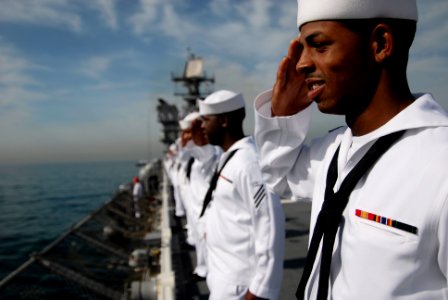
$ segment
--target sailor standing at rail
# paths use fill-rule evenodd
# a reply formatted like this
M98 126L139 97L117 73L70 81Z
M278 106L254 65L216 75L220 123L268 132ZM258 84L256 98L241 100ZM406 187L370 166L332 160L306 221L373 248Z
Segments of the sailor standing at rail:
M209 186L201 215L206 214L207 265L208 269L207 282L211 300L254 299L277 299L282 282L284 247L284 214L279 198L268 192L263 182L253 137L245 137L243 130L243 121L245 117L245 103L242 95L227 90L223 90L212 93L204 100L199 102L202 126L210 144L221 146L224 151Z
M424 300L448 299L448 114L433 98L431 94L411 94L406 77L408 54L416 30L417 12L416 0L299 0L297 21L300 35L290 43L287 56L280 62L273 91L263 93L255 99L256 115L255 137L260 150L261 164L268 187L277 193L299 199L312 200L310 226L311 238L305 267L296 295L298 299L391 299ZM313 101L322 113L344 115L348 125L311 142L310 146L304 145Z
M201 127L201 122L198 112L192 112L181 122L188 122L183 126L191 129L191 140L187 142L185 149L194 158L189 175L187 176L189 183L182 193L188 208L187 211L188 223L195 238L196 260L197 264L193 272L193 280L204 280L207 274L206 255L205 232L205 218L199 218L203 203L204 198L209 186L210 181L217 164L222 151L221 147L210 145Z
M165 154L163 161L163 166L166 173L170 181L172 180L172 176L175 163L176 163L177 149L176 143L171 143L173 144L170 144Z
M185 153L181 148L181 138L179 137L174 143L170 145L168 150L167 155L165 166L166 171L173 188L173 196L175 204L175 216L179 218L185 216L185 210L180 193L179 192L178 177L183 165L188 157L188 153Z
M187 147L187 145L192 139L192 131L191 129L192 123L199 115L198 111L186 115L183 119L178 122L181 130L180 142L181 148L181 152L179 156L179 166L176 179L177 189L177 196L180 200L185 211L187 235L186 241L188 245L195 246L197 238L197 233L195 229L196 218L193 213L194 209L194 202L191 196L190 181L192 166L195 160L191 153L191 147Z
M143 185L141 184L138 176L134 176L133 181L133 186L132 193L133 197L134 215L137 219L142 217L142 213L140 207L141 203L140 203L144 198L144 196Z

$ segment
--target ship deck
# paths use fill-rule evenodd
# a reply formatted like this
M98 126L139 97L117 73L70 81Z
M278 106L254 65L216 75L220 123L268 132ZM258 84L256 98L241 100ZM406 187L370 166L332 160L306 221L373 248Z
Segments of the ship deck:
M284 270L282 287L279 299L286 300L295 299L295 292L304 267L307 250L307 246L309 235L310 204L306 203L300 203L285 201L283 203L286 218L285 235L286 239L285 244ZM203 300L208 299L209 292L206 285L205 281L201 281L196 283L189 283L185 290L188 295L183 295L178 299L186 299ZM188 249L188 255L193 265L195 260L195 254L194 249Z

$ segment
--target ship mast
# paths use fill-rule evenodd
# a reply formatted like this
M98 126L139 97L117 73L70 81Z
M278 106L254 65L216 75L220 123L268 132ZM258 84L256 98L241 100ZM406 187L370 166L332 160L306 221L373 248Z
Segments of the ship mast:
M171 73L171 79L175 84L176 86L174 95L182 97L185 102L185 104L180 112L176 105L170 104L162 98L158 99L159 103L157 107L158 115L158 121L163 125L161 141L167 148L177 139L179 131L178 120L182 118L191 111L197 110L197 100L204 98L213 91L214 77L209 77L204 70L203 59L191 53L188 48L188 56L185 64L183 73L179 74Z
M185 100L186 104L184 108L184 115L198 108L196 105L197 99L202 99L211 93L210 84L214 84L214 77L208 77L204 69L203 61L201 57L197 57L192 53L189 52L188 58L185 64L184 70L182 75L177 75L172 72L172 80L175 84L180 83L184 88L182 92L176 91L175 94L177 96L181 96ZM205 89L201 89L201 85L205 85Z

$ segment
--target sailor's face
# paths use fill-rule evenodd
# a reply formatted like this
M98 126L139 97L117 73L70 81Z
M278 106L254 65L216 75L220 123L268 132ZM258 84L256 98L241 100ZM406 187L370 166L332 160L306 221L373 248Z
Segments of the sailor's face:
M202 124L201 122L201 127L203 130L210 144L219 146L221 145L222 137L222 129L219 115L203 115L205 116L201 116Z
M198 146L203 146L207 144L208 144L208 139L204 132L204 131L202 128L202 121L199 117L198 119L194 120L192 124L192 139L194 143Z
M369 73L371 69L366 44L359 35L351 31L339 22L331 21L318 21L304 24L301 28L300 42L303 47L301 56L296 65L296 71L301 72L305 75L308 91L308 97L317 103L319 110L326 113L339 114L347 114L357 105L356 101L367 101L366 93L370 78Z

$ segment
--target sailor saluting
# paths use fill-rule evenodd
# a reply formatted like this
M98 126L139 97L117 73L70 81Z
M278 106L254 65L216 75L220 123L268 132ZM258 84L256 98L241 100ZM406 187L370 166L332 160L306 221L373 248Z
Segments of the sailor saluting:
M189 230L188 233L194 237L194 244L196 252L196 266L193 272L193 279L198 280L205 279L207 273L206 258L205 229L205 218L199 218L200 213L202 208L202 204L215 168L222 152L221 147L210 145L201 127L200 113L195 111L188 114L184 119L180 121L180 126L184 131L188 131L191 138L186 144L184 148L190 154L193 159L187 170L185 184L181 187L181 191L186 209L186 213Z
M222 147L224 151L205 197L202 213L206 219L206 238L208 261L207 285L210 289L210 300L263 299L277 299L281 286L284 249L284 216L280 200L265 189L253 138L244 136L242 124L245 117L245 103L242 95L226 90L222 90L211 94L204 100L199 102L199 108L202 119L202 127L210 143Z
M255 99L256 117L255 138L260 151L262 171L269 189L279 194L312 201L310 241L306 266L296 294L298 299L448 299L447 271L448 263L448 115L430 94L412 94L407 83L406 72L408 53L416 31L417 11L416 0L299 0L297 21L300 34L290 45L287 56L281 61L273 90L262 94ZM348 127L334 131L304 146L313 101L322 113L344 115Z

